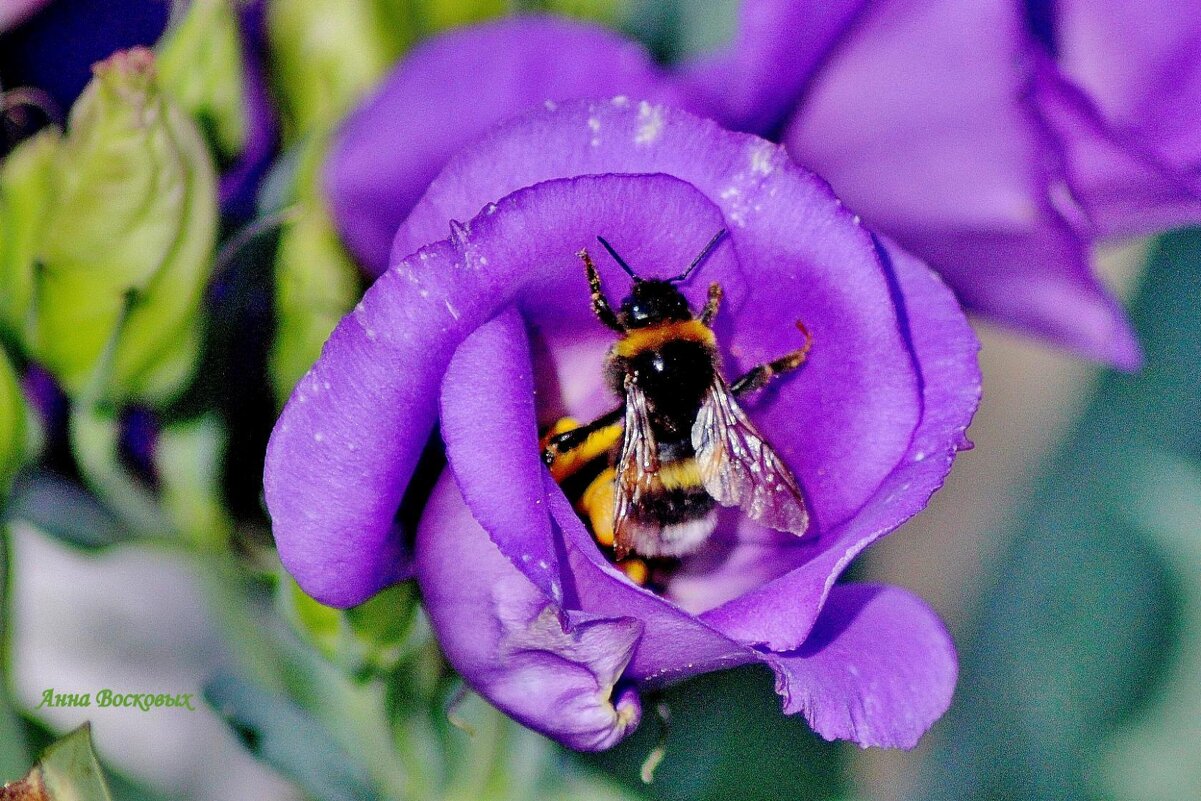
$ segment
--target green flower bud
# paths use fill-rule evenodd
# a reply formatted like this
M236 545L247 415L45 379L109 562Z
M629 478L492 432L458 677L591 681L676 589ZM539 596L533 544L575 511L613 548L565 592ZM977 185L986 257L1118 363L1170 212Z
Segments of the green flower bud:
M507 0L427 0L416 6L420 15L420 28L423 34L431 34L450 28L474 23L501 16L510 10L511 3Z
M413 24L405 3L380 0L340 0L334 3L317 0L275 0L267 7L267 27L275 83L281 95L293 136L312 130L325 128L337 121L401 54L413 39Z
M58 132L50 129L22 143L0 165L0 325L15 338L21 338L29 323L35 283L35 259L52 193L51 174L60 139Z
M232 157L241 152L247 137L248 122L244 101L244 67L237 13L232 0L191 0L181 20L168 31L158 44L157 65L160 86L178 102L180 106L199 122L222 156Z
M614 25L623 25L628 23L634 13L636 4L647 0L542 0L541 5L546 11Z
M295 384L313 364L337 322L347 313L361 295L360 272L345 251L317 190L318 167L326 146L323 141L311 140L305 148L294 189L297 198L289 214L289 220L282 230L276 256L275 284L276 328L270 363L272 381L276 396L281 404L290 394Z
M217 217L215 174L208 151L196 126L157 86L152 53L143 48L116 54L94 68L94 78L71 111L68 134L61 142L49 173L50 195L34 252L35 270L34 321L24 340L31 353L57 376L70 394L78 395L86 389L110 400L140 399L159 402L177 391L193 369L198 350L203 289L211 269Z
M26 451L26 418L27 412L22 391L14 369L4 354L0 351L0 499L6 493L11 479L23 462Z

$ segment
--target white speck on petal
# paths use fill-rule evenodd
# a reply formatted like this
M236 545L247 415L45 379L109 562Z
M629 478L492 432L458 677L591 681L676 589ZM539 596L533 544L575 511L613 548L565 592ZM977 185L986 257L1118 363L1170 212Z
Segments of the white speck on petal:
M643 100L639 105L639 127L634 139L635 144L642 145L651 144L660 136L664 123L662 107L654 106Z
M324 441L324 435L320 432L316 432L313 436L314 441L320 443Z
M772 173L775 168L773 160L776 150L775 146L768 142L761 142L754 145L751 150L751 168L753 172L762 175L768 175Z
M540 569L545 570L549 569L549 564L544 560L539 560L537 564Z
M613 98L611 102L615 107L627 107L629 104L629 100L628 96L622 95L618 95Z
M552 100L548 99L544 101L544 105L547 110L552 112L557 110L557 103Z
M455 320L458 320L460 317L460 313L450 301L447 298L444 302L445 307Z
M428 298L430 292L426 289L422 289L419 291L420 297L424 298Z

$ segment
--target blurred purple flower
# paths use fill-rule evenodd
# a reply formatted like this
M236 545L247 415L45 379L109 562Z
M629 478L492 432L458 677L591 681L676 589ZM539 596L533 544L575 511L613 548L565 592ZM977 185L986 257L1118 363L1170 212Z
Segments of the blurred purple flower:
M260 182L265 175L278 148L280 136L277 116L272 105L267 84L265 21L265 0L251 0L238 6L238 15L241 32L244 79L244 103L247 125L246 141L236 160L222 171L219 181L219 196L222 211L235 216L249 216L253 213Z
M1193 0L1157 0L1136 4L1107 0L1062 0L1049 4L1052 55L1045 53L1036 64L1034 102L1042 120L1055 133L1064 174L1081 217L1076 224L1089 235L1102 237L1138 234L1201 221L1201 85L1201 4Z
M0 5L0 32L5 31L19 24L32 15L50 0L4 0Z
M355 605L390 583L416 574L434 628L450 661L476 690L521 722L577 749L606 749L635 729L641 716L639 693L712 670L758 662L773 669L786 712L803 714L820 734L868 745L910 747L949 705L957 670L953 645L936 615L900 588L834 583L856 554L918 512L948 473L980 394L976 341L950 291L918 260L872 237L819 180L770 143L666 107L622 99L554 104L509 123L454 156L397 233L392 264L332 335L319 361L298 385L272 435L263 482L282 561L307 592L328 605ZM805 368L745 405L804 487L812 518L809 536L799 541L725 509L714 536L655 592L633 584L605 558L540 460L539 429L565 413L586 420L612 407L600 364L613 335L594 318L577 252L603 234L644 273L674 274L723 226L731 233L684 290L696 309L708 281L719 281L727 296L714 328L729 376L798 345L794 321L805 320L817 343ZM436 420L446 445L448 465L423 512L413 548L393 521ZM608 259L600 265L609 294L620 297L629 279Z
M1091 272L1088 248L1101 236L1149 232L1198 218L1198 171L1201 124L1191 111L1201 100L1199 14L1173 14L1171 0L1140 6L1067 0L1042 10L1057 31L1060 61L1054 61L1019 0L839 0L833 3L786 0L744 0L735 41L726 50L667 71L654 65L645 51L613 34L578 23L545 18L510 20L451 33L420 46L345 124L326 169L326 187L339 227L360 259L377 275L386 266L392 234L449 156L496 123L543 101L621 95L669 102L714 118L728 127L780 139L801 163L817 171L865 219L937 269L968 307L1002 323L1043 336L1087 356L1133 369L1141 357L1124 314Z

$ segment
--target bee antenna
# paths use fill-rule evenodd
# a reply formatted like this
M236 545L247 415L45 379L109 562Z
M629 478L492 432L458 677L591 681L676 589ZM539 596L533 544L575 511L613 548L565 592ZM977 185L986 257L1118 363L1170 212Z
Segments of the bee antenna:
M597 239L611 256L628 275L636 282L641 282L643 279L635 273L632 269L607 241L602 237L598 235Z
M669 280L673 283L684 282L694 270L715 250L717 246L727 233L727 229L722 228L717 232L694 259L684 272Z

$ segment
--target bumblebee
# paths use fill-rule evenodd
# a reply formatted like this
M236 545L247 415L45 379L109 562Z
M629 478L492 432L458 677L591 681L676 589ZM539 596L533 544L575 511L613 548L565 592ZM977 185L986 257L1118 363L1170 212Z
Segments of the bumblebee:
M591 308L601 323L620 335L606 356L605 371L608 383L624 403L586 426L563 420L543 439L543 458L560 482L603 455L610 463L587 485L577 506L587 515L597 542L613 548L617 559L637 581L646 582L646 559L680 558L699 549L716 528L717 506L738 506L746 516L777 530L804 535L809 517L798 482L738 405L737 398L767 385L773 378L803 365L813 341L802 323L796 323L805 340L801 348L752 369L729 385L723 376L712 326L722 299L721 285L712 282L703 311L697 317L677 287L717 248L726 232L720 230L681 274L671 279L644 279L637 275L604 238L597 239L634 284L616 312L603 293L597 268L586 249L580 251L591 293Z

